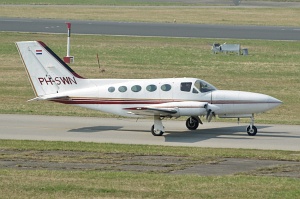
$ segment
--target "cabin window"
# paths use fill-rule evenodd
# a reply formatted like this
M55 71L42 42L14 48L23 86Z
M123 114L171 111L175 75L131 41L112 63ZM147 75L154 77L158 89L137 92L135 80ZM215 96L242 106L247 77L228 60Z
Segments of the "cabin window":
M113 92L115 91L115 87L110 87L109 86L108 91L112 93Z
M138 92L142 90L140 89L142 89L140 85L135 85L131 87L131 90L134 92Z
M161 86L161 90L163 91L167 91L171 90L171 85L167 84L165 84Z
M126 92L127 91L127 87L125 86L121 86L117 89L121 92Z
M152 92L156 90L157 88L157 86L152 84L153 85L148 85L146 88L147 91Z
M190 92L191 90L192 82L182 82L180 86L180 90L186 92Z

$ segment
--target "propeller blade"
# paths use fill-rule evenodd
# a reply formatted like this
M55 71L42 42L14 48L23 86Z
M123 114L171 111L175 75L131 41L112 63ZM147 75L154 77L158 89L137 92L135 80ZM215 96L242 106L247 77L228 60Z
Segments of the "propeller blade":
M210 122L214 116L215 119L216 116L214 112L211 112L211 113L208 118L208 122Z
M204 106L207 112L206 119L209 123L212 119L213 116L214 118L216 114L215 113L216 110L220 109L218 106L211 104L208 103Z
M211 122L213 115L214 114L210 114L208 120L208 122Z
M208 122L209 116L210 118L211 112L213 110L210 109L208 110L207 111L206 119Z

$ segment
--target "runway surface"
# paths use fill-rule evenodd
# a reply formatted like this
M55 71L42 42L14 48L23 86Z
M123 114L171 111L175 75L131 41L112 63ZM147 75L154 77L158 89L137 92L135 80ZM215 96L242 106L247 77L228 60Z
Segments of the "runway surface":
M185 121L177 120L164 120L163 123L167 132L162 136L153 136L149 130L153 123L152 119L146 120L125 119L109 118L73 117L51 116L15 115L0 114L0 139L31 140L64 141L76 141L106 143L138 144L153 145L182 146L228 148L263 149L285 150L300 151L300 125L274 125L256 124L259 133L255 136L248 136L245 129L248 124L244 124L213 122L200 125L199 129L195 131L188 131L185 126Z
M111 35L134 36L186 37L203 38L224 38L247 39L281 40L300 40L300 28L292 27L255 26L241 26L219 25L189 24L178 24L156 23L140 23L118 22L88 21L70 20L68 21L72 23L72 34L92 34ZM0 17L0 31L30 32L55 33L66 33L66 20L44 19L5 18Z

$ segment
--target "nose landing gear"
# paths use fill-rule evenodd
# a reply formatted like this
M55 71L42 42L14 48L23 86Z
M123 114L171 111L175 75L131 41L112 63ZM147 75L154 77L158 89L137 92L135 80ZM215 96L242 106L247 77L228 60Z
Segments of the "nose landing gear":
M250 125L247 127L247 132L249 136L255 136L257 133L257 129L255 125L254 127L254 114L252 114Z

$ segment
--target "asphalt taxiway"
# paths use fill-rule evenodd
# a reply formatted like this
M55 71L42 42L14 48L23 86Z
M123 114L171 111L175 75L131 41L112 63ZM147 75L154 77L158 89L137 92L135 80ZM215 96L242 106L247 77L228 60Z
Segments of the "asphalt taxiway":
M74 20L69 20L72 24L72 34L85 34L108 35L130 36L171 37L206 38L224 38L247 39L279 40L290 40L288 41L300 40L300 28L296 27L261 26L253 26L221 25L192 24L152 23L115 22L96 21ZM15 18L6 18L0 17L0 31L26 32L55 33L66 33L66 20L48 19L37 19Z
M149 132L154 120L148 119L140 119L140 120L124 118L120 119L116 118L75 117L57 116L12 115L11 115L9 114L0 114L0 139L29 140L64 141L76 141L106 143L134 144L151 145L182 146L228 148L261 149L282 150L300 151L300 125L285 125L263 124L256 124L259 132L256 136L248 136L245 129L248 124L229 123L217 122L205 123L198 128L198 130L192 131L187 130L185 126L185 121L179 120L164 120L163 123L167 132L162 136L154 136Z

